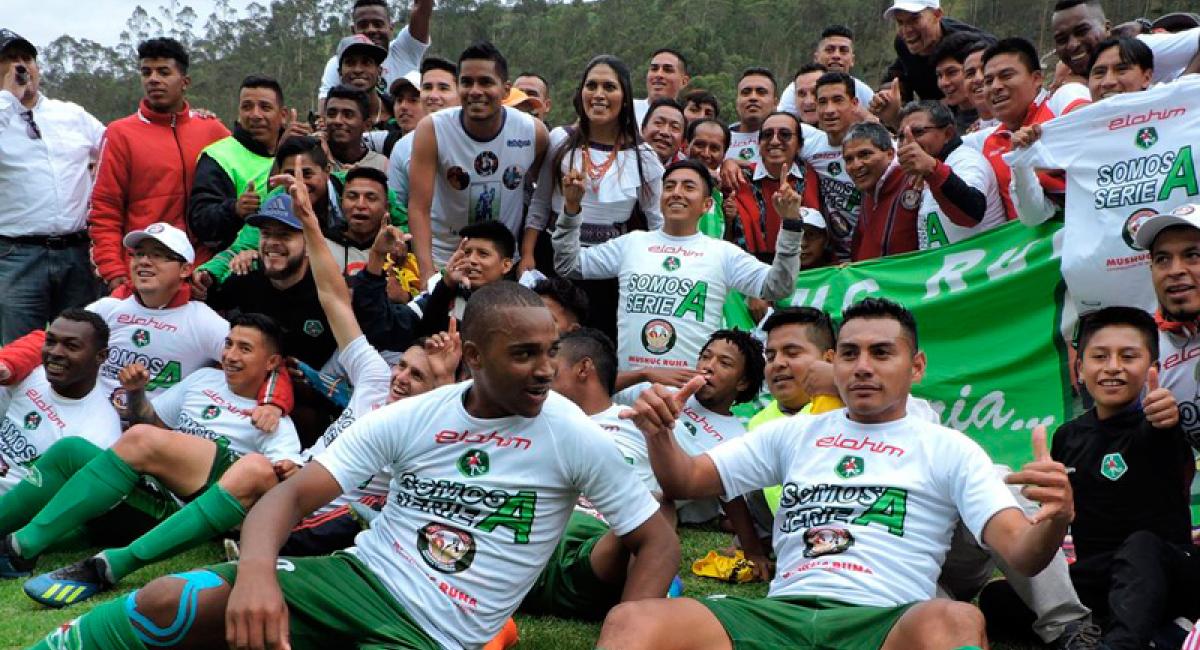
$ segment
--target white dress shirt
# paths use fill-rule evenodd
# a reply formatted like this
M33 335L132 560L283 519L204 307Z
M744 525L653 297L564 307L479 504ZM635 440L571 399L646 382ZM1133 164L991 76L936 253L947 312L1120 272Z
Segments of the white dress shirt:
M27 236L63 235L85 230L92 179L88 164L97 161L105 126L76 104L47 98L41 94L31 111L36 133L27 118L30 112L10 91L0 89L0 236L16 237Z

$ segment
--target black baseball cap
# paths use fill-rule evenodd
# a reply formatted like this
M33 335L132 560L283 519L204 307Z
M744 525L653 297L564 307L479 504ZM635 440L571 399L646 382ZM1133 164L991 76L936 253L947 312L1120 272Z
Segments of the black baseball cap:
M37 49L31 42L12 31L6 28L0 28L0 52L14 46L22 46L30 51L36 57L37 53Z
M1200 14L1192 12L1174 12L1162 16L1155 20L1151 26L1155 29L1162 29L1168 32L1175 33L1200 26Z

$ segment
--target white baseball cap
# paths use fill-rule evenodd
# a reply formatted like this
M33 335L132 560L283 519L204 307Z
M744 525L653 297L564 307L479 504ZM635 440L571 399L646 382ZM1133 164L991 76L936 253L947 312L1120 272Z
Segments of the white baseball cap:
M1200 230L1200 203L1193 203L1178 206L1169 212L1145 215L1140 218L1136 215L1127 222L1125 227L1132 235L1134 241L1139 248L1150 250L1155 239L1163 230L1175 226L1187 226Z
M129 249L133 249L141 242L147 239L153 239L186 260L190 264L195 262L195 251L185 232L165 222L157 222L143 229L130 232L123 239L124 246Z
M890 20L896 11L904 11L910 13L917 13L926 9L940 9L940 0L894 0L893 5L885 11L883 15L885 20Z
M819 210L807 207L801 207L801 220L804 225L808 225L816 227L820 229L828 229L827 222Z

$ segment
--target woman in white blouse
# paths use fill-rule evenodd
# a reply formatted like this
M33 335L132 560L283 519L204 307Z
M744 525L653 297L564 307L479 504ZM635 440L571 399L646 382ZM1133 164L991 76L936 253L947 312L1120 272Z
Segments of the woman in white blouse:
M550 133L549 164L542 166L536 190L528 212L522 246L523 268L533 268L534 251L539 231L546 230L558 213L582 214L581 246L598 244L635 229L658 229L664 221L660 209L662 166L653 150L641 138L635 116L629 68L612 55L600 55L589 61L573 101L578 120L573 126L556 128ZM577 281L589 297L589 324L615 337L617 304L617 280ZM582 197L577 190L564 195L563 180L569 175L583 180Z

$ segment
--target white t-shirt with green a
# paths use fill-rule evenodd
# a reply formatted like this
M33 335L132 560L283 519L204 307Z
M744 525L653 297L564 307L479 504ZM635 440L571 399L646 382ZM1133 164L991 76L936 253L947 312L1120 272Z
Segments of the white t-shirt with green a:
M844 408L815 416L774 420L708 452L720 475L727 498L767 486L782 484L782 496L773 527L778 570L768 595L821 597L858 605L888 607L934 598L935 583L959 517L979 540L988 521L1001 510L1018 507L1013 495L994 473L990 459L979 445L963 434L912 415L884 424L860 424L849 419Z
M479 647L491 640L523 599L552 554L581 493L586 495L618 535L625 535L646 522L659 508L606 433L568 399L551 391L538 417L475 418L466 411L462 401L473 383L464 381L389 405L357 420L325 453L314 459L328 470L344 490L349 490L386 465L393 473L388 500L378 520L356 538L357 553L425 632L446 648Z

